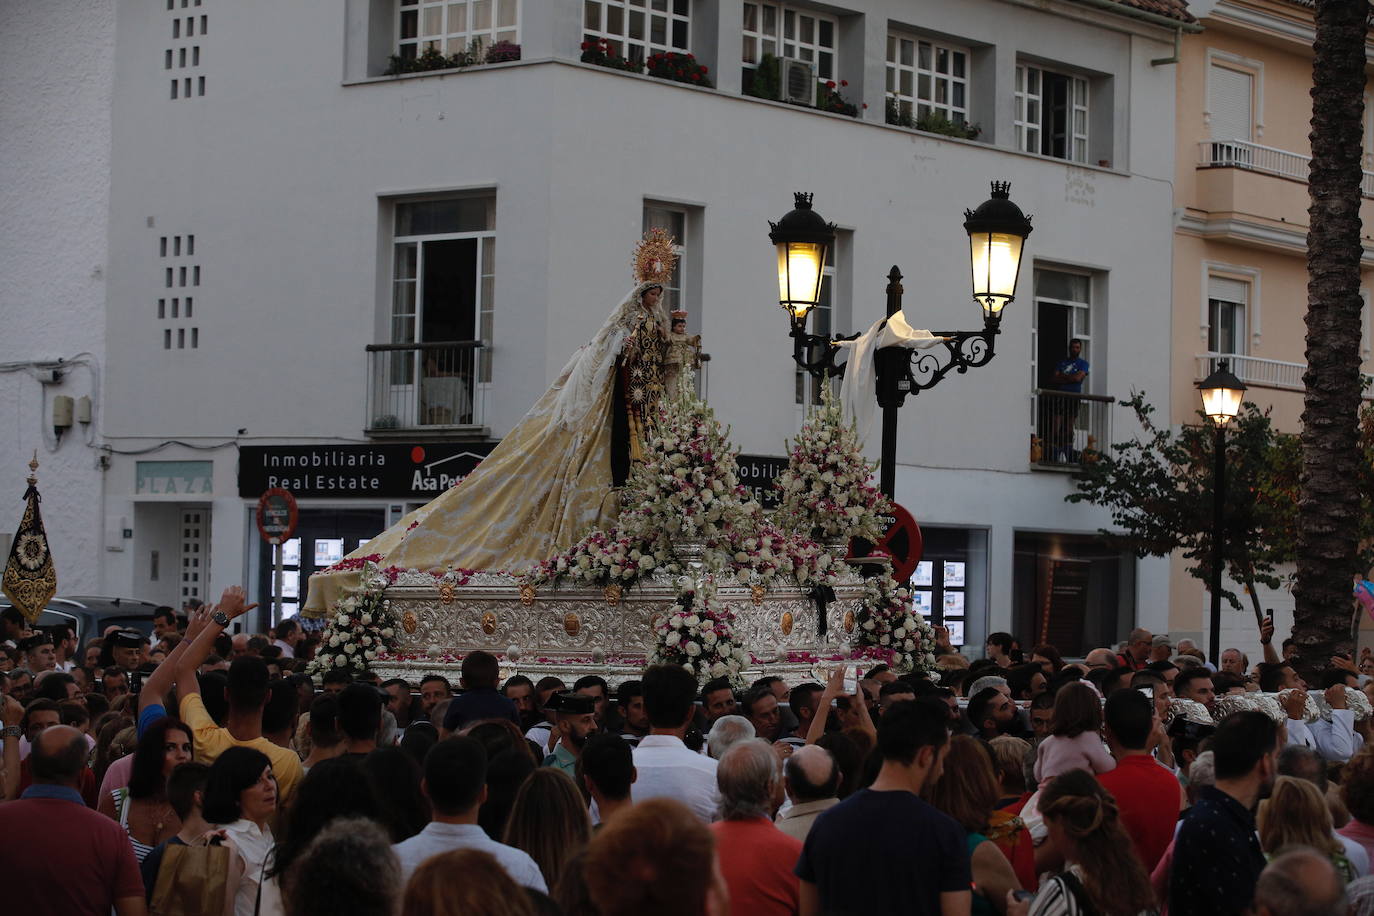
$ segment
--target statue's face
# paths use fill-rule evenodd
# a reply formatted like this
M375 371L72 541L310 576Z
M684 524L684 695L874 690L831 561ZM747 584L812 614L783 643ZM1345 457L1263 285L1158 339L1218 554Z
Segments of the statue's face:
M686 321L679 319L672 322L672 332L679 334L686 334Z
M644 291L641 297L642 304L647 308L651 309L656 307L662 296L662 289L659 287L652 287Z

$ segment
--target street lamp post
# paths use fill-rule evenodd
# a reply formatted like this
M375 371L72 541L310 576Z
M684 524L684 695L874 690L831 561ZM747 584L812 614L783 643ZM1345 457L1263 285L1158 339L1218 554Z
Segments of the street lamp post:
M880 347L875 353L876 399L883 412L879 489L890 499L894 499L898 410L908 396L934 387L952 370L961 374L988 363L995 354L995 338L1000 331L1001 311L1014 297L1025 239L1032 230L1030 219L1008 198L1009 183L993 182L992 196L974 211L965 211L965 229L969 237L973 297L981 307L985 325L978 331L932 331L942 346L919 352L899 346ZM779 305L789 313L794 363L820 380L844 374L845 364L836 365L837 340L851 340L859 335L835 339L806 331L807 316L818 300L825 263L835 240L835 228L812 209L812 194L796 192L795 209L770 227L778 259ZM902 309L902 274L895 264L888 275L886 315L889 320Z
M1229 371L1229 360L1222 359L1217 362L1215 369L1206 379L1198 384L1205 414L1214 422L1214 453L1212 563L1210 579L1210 624L1209 657L1213 664L1219 664L1221 616L1221 581L1224 564L1224 513L1226 426L1237 415L1246 385Z

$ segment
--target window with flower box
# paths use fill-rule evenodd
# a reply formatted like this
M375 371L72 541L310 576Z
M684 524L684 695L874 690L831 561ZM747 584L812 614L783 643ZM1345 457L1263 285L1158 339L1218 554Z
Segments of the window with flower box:
M1017 66L1014 87L1015 109L1015 139L1017 148L1024 151L1077 162L1087 162L1089 142L1089 85L1086 79L1042 69L1036 66L1023 64Z
M653 54L663 52L685 53L689 50L690 32L690 0L583 0L583 42L605 41L608 53L641 63Z
M499 42L519 43L520 0L398 0L396 31L398 38L398 56L405 60L412 60L429 50L450 57L465 52L475 41L486 49Z
M814 11L772 3L744 2L743 7L742 60L744 75L743 86L751 86L754 71L766 55L803 60L815 64L817 79L823 81L836 80L837 69L836 49L839 31L837 18Z
M915 121L937 114L956 125L968 122L969 74L969 54L968 49L893 32L887 39L886 90L889 99L894 101L901 116Z

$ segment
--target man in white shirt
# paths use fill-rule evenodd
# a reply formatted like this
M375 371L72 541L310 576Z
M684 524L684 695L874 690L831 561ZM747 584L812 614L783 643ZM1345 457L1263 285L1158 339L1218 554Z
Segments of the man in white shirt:
M411 875L422 862L435 855L458 849L476 849L491 854L517 884L547 893L548 889L543 875L534 860L524 851L491 840L478 824L479 809L487 797L486 782L487 760L485 749L477 740L467 736L454 736L434 746L425 757L422 788L432 805L433 815L431 823L418 834L392 847L401 865L403 883L408 882Z
M283 658L295 659L294 648L304 637L304 632L295 619L288 618L279 622L275 628L276 637L272 645L281 649Z
M705 823L717 820L719 800L716 779L717 760L687 749L683 739L694 717L697 683L693 675L677 665L654 665L647 670L643 678L644 699L650 725L650 733L641 739L632 756L638 777L632 788L632 798L635 803L658 797L672 798L685 804Z

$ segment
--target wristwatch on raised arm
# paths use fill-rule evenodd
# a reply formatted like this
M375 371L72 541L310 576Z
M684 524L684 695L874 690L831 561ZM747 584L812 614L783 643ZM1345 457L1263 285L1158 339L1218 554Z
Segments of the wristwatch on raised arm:
M225 629L229 624L230 620L222 611L217 611L211 615L212 622Z
M23 736L23 731L18 725L3 727L0 731L0 739L9 738L19 738Z

